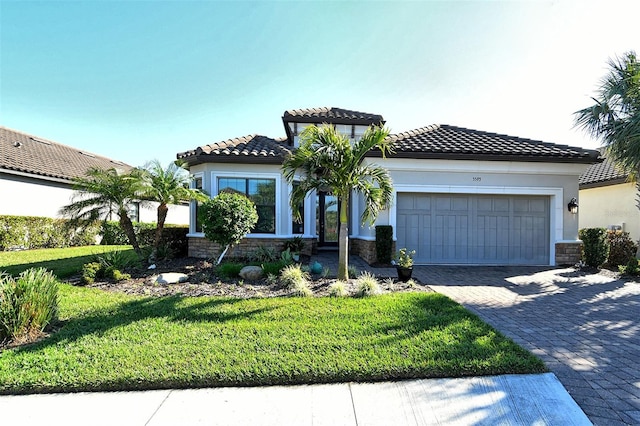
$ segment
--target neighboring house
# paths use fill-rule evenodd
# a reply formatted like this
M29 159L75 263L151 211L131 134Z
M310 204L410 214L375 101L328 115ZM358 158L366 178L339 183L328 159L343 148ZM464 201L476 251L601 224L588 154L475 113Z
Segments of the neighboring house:
M131 169L130 165L48 140L4 127L0 127L0 201L0 215L35 216L56 218L60 208L70 203L73 193L72 178L83 176L89 168L96 167L105 169L114 168L124 171ZM189 206L171 206L166 223L185 224L189 223ZM153 222L157 221L155 208L140 208L139 203L135 203L131 206L132 218L144 222Z
M637 206L638 202L638 189L635 182L629 182L629 175L612 161L605 158L603 162L591 166L580 176L579 183L580 213L579 224L580 228L597 227L602 227L610 229L618 229L629 232L632 239L636 241L640 240L640 211Z
M578 177L592 164L599 161L597 151L444 125L434 125L389 136L394 143L395 153L382 160L379 152L371 152L365 161L374 162L388 169L394 183L394 203L379 215L376 225L392 225L396 246L416 250L415 262L419 264L522 264L549 265L573 263L579 260L578 217L568 211L567 203L578 194ZM246 194L256 202L260 218L257 227L237 248L236 254L243 254L261 244L279 247L284 240L300 234L312 249L335 246L337 241L337 208L335 196L324 193L310 194L303 205L303 223L294 223L288 203L291 189L281 175L281 162L297 145L300 132L309 124L330 123L352 138L358 138L370 124L384 124L383 116L336 108L318 108L286 111L283 116L286 137L275 139L259 135L251 135L210 144L176 155L187 162L198 186L213 196L224 190L234 190ZM359 218L364 208L362 199L355 195L350 201L349 243L351 252L370 262L375 262L375 228L361 225ZM204 236L196 215L197 206L192 205L190 232L190 255L202 257L211 256L215 248Z

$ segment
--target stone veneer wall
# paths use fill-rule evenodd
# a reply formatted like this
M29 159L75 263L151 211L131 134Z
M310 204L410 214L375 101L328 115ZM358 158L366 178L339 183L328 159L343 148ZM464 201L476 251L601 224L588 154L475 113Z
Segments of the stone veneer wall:
M283 245L285 241L290 240L290 238L245 238L237 245L228 251L225 256L232 257L245 257L260 246L274 247L278 252L283 251ZM221 252L220 246L203 237L189 237L188 254L190 257L203 258L211 258L219 256ZM316 248L317 242L313 239L305 239L305 246L301 254L306 255L311 255Z
M360 239L350 238L349 243L350 253L356 255L360 256L364 261L371 265L377 262L376 246L376 242L374 241ZM395 240L392 244L392 253L395 253Z
M574 265L580 261L582 254L582 241L577 241L573 242L560 242L555 244L555 264L559 266L562 265Z

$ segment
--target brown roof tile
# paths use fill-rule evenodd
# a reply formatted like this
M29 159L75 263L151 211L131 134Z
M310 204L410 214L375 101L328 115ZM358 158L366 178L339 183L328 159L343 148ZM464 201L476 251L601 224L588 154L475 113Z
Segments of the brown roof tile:
M286 138L273 139L262 135L247 135L247 136L230 139L199 147L195 149L177 154L177 158L185 160L191 165L210 161L235 162L256 163L254 162L281 164L286 155L291 152L286 142Z
M368 125L385 123L382 115L368 113L333 107L321 107L319 108L296 109L285 111L283 117L283 121L288 122L321 123L325 122L335 124L347 124Z
M413 158L475 159L487 160L528 161L575 162L582 163L593 163L597 161L599 155L598 151L573 147L501 134L491 133L447 125L431 125L426 127L388 136L394 143L395 154L390 157ZM372 152L372 156L379 156L380 152Z
M12 171L60 179L67 180L84 175L89 168L94 167L106 169L112 168L131 169L130 165L48 140L4 127L0 127L0 171Z
M610 159L604 158L603 162L591 165L580 177L579 182L580 188L586 188L599 186L603 186L625 182L628 180L629 174L625 172L622 168L618 166Z

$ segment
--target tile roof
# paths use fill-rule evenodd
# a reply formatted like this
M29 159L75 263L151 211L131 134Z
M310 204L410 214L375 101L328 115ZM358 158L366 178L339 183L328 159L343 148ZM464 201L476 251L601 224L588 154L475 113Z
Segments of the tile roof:
M199 147L195 149L177 154L177 158L185 160L192 165L214 160L222 162L256 163L257 162L264 163L281 164L287 154L292 152L286 142L286 138L273 139L265 136L252 134L246 136L226 140Z
M319 123L329 122L335 124L354 124L367 125L385 123L382 115L368 113L333 107L321 107L319 108L297 109L285 111L283 117L283 121L288 122Z
M35 136L0 126L0 171L10 171L66 180L70 180L76 177L83 176L90 167L97 167L107 169L112 168L131 169L130 165L91 153Z
M629 176L622 168L618 166L610 159L604 158L603 162L591 165L579 178L579 184L580 188L585 188L610 185L626 182Z
M566 162L591 163L598 161L599 152L597 151L494 133L486 132L447 125L432 125L406 132L395 134L389 136L394 143L395 153L390 157L405 158L477 159L484 160ZM373 151L370 156L380 156L379 152Z

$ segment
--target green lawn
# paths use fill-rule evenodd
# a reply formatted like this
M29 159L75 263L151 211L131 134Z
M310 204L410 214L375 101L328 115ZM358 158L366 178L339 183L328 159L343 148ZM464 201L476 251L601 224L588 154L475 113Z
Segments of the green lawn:
M42 249L8 252L0 252L0 271L5 271L15 276L24 270L33 267L43 267L51 271L60 278L65 278L80 272L83 264L93 261L97 254L118 250L130 252L133 257L134 252L131 246L112 246L92 246L46 249Z
M50 337L37 343L0 352L0 394L203 387L208 386L290 384L377 380L514 373L530 373L546 371L542 362L504 337L453 301L437 293L399 293L367 298L275 298L263 299L193 298L179 297L145 298L104 292L94 289L66 285L61 285L60 330Z

